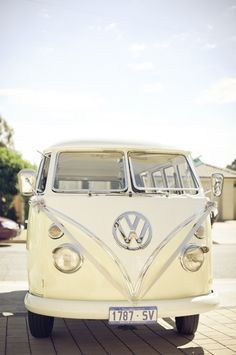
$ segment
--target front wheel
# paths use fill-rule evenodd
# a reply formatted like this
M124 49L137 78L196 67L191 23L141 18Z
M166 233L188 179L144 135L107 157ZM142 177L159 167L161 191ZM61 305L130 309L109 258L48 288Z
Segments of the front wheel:
M175 317L176 326L178 333L188 335L194 335L197 329L199 321L199 315L193 315L189 316Z
M41 315L28 311L28 322L31 334L35 337L38 338L42 338L49 337L51 334L53 327L54 321L54 317L47 316Z

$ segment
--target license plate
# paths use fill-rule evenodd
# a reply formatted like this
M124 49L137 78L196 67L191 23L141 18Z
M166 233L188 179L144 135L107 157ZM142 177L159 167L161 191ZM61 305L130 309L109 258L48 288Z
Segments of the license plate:
M157 321L157 307L110 307L109 312L109 323L112 324L147 324L156 323Z

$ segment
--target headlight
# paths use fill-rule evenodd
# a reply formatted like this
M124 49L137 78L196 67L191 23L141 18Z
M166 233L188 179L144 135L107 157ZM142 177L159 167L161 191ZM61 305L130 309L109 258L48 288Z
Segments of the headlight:
M208 252L209 250L206 246L206 248L193 245L189 245L183 252L181 258L181 263L184 269L193 272L195 272L199 270L203 264L204 260L204 253Z
M56 268L62 272L67 273L72 273L79 269L82 265L83 261L83 257L82 257L77 249L71 244L62 244L62 245L58 247L53 250L53 254L54 264Z
M63 236L64 233L61 230L57 225L53 223L50 227L48 231L49 235L52 239L58 239Z
M202 225L196 230L195 235L196 237L200 239L204 238L205 234L205 230L203 226Z

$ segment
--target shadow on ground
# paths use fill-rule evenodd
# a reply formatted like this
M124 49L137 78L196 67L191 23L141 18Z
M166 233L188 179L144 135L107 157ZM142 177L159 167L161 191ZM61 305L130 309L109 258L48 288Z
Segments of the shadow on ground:
M172 354L204 354L203 348L192 343L193 337L189 336L181 336L176 332L174 319L166 318L160 321L157 325L119 326L111 326L107 321L97 320L84 320L56 318L54 324L53 332L51 337L43 339L37 339L31 336L27 320L27 314L24 304L24 298L27 291L16 291L0 293L0 327L5 336L2 346L6 355L14 355L41 354L46 353L49 355L58 353L67 355L70 354ZM20 340L21 349L16 343Z

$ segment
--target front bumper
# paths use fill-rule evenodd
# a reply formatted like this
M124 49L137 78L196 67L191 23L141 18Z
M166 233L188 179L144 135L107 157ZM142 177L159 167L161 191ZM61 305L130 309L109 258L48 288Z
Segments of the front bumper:
M67 318L84 319L108 319L109 311L109 307L129 307L156 306L158 310L158 318L181 316L191 315L203 313L212 310L217 307L219 303L219 299L216 293L212 292L211 294L194 297L170 300L153 300L133 302L125 301L88 301L66 300L44 298L27 293L25 297L25 305L28 310L34 313L50 316Z

